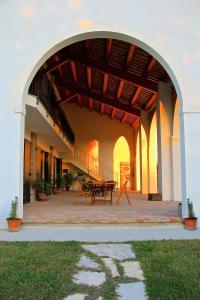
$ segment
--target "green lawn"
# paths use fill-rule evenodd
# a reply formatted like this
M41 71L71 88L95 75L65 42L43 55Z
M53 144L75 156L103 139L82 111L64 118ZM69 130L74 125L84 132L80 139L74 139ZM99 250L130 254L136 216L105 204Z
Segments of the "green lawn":
M115 288L121 279L113 280L108 272L104 269L106 272L107 282L100 288L83 288L72 283L72 278L77 269L76 264L78 261L81 253L85 252L77 242L28 242L19 243L0 242L0 300L21 299L62 299L68 295L78 292L85 292L89 294L91 300L101 295L106 300L115 300ZM167 300L174 299L187 300L200 299L200 241L160 241L158 242L131 242L134 248L136 255L142 266L146 280L145 283L149 298L153 300L158 299ZM123 271L119 268L120 273ZM92 258L92 254L86 253L89 254Z
M192 241L174 241L144 242L140 242L132 243L135 249L137 258L140 262L146 278L145 283L148 294L150 300L160 299L165 300L174 300L178 299L183 300L200 300L200 241L194 240Z

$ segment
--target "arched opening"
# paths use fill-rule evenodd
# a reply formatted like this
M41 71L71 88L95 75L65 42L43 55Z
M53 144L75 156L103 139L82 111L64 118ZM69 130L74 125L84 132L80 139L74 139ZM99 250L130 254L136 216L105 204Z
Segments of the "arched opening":
M145 194L156 192L157 180L156 146L157 142L156 135L156 119L154 115L149 135L148 121L152 112L157 107L158 85L159 81L165 80L172 85L167 73L155 58L141 48L124 41L105 37L83 40L63 48L47 60L45 65L39 70L30 86L29 93L38 97L41 103L55 120L53 125L61 136L64 143L68 148L56 153L65 162L84 172L88 172L92 180L100 179L93 175L106 167L105 171L101 172L101 179L111 179L118 181L121 188L125 180L131 177L130 155L136 150L136 163L133 168L135 184L134 188ZM87 166L86 171L77 154L76 146L81 147L94 138L86 149L87 154L83 161ZM55 96L54 107L49 103L45 106L47 99L43 93L49 89L44 88L46 82L52 93L46 95L51 99ZM128 144L124 136L134 140L139 123L141 125L137 140ZM113 150L114 139L116 139L117 134L122 135L117 141ZM75 147L75 156L71 158L71 151ZM162 106L159 115L163 119ZM143 65L141 69L137 67L139 62ZM56 148L53 140L52 149ZM170 160L168 168L172 168ZM128 184L128 190L130 189L130 179ZM56 111L53 115L51 109ZM101 146L99 150L98 139ZM163 147L165 142L162 137ZM164 126L161 131L165 131ZM105 178L105 173L109 175ZM128 149L130 144L132 148ZM91 170L95 170L94 174Z
M128 180L127 189L130 189L130 153L129 146L125 137L122 136L116 141L113 152L113 156L114 160L113 159L114 171L114 179L120 184L120 188L121 190L126 180Z
M150 193L157 193L158 191L158 184L157 179L158 173L157 175L158 163L157 142L157 125L156 112L155 112L152 119L151 124L150 130L149 149L149 187Z
M97 140L93 140L87 145L86 150L86 164L88 165L89 173L93 173L98 174L99 170L99 142Z

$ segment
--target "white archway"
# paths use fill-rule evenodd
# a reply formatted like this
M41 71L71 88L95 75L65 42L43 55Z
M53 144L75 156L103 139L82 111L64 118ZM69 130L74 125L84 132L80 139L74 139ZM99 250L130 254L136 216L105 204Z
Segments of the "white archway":
M13 130L15 127L16 134L14 134L17 140L18 150L17 159L13 165L16 170L15 179L15 183L12 194L18 194L20 199L19 212L19 216L23 217L23 158L24 154L23 150L24 132L24 125L25 105L27 102L28 89L30 84L36 73L46 60L51 57L54 53L66 46L85 39L98 38L110 38L122 40L136 45L137 46L142 48L154 56L166 70L170 76L175 86L181 104L180 107L180 111L182 108L182 98L178 82L174 73L163 57L159 54L149 45L142 41L124 33L118 33L111 30L106 31L94 31L78 34L69 34L66 39L62 39L46 44L47 45L45 49L38 49L38 52L31 57L30 63L26 65L22 72L16 74L16 78L11 94L12 100L15 105L14 110L16 114L13 123ZM10 193L4 193L4 198L10 198ZM4 210L3 208L3 213L7 214L8 208L7 204ZM182 147L184 147L184 138L182 133L181 140L182 138ZM184 167L182 170L182 178L185 179L184 171L185 173ZM182 153L182 160L184 165L185 159ZM143 184L144 186L145 179L143 179ZM11 157L14 157L11 152ZM1 182L4 182L3 178Z

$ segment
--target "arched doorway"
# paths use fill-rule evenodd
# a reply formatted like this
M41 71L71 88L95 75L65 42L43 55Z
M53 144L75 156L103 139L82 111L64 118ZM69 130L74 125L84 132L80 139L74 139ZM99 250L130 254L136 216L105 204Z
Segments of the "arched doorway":
M130 151L129 146L125 137L121 136L122 137L119 137L115 144L113 152L113 156L114 174L114 178L120 185L120 190L124 184L127 179L128 181L128 183L127 188L130 189Z
M142 155L142 159L143 163L141 168L142 172L141 179L142 177L142 188L144 193L146 193L148 189L148 176L148 172L147 149L145 145L146 144L145 140L147 139L146 134L147 133L143 132L141 134L141 143L143 146ZM127 123L132 124L130 125L134 128L135 121L138 121L136 120L130 119L127 112L120 114L116 113L116 109L115 108L110 111L111 110L107 110L107 115L110 115L111 118L116 115L120 120L122 124ZM134 92L135 96L132 95L132 102L136 101L142 89L138 86L136 90ZM119 95L119 100L122 93L124 83L123 82L123 81L119 83L119 85L118 90L116 94ZM60 101L66 102L70 101L71 97L72 99L74 94L66 93L66 99L61 99ZM87 82L89 88L91 84L90 80L91 72L91 71L89 66L87 69L87 75L88 77ZM88 106L91 112L95 108L92 104L92 99L93 98L89 97ZM76 81L77 76L75 72L74 71L73 72L74 68L72 63L72 71L73 79ZM149 100L153 101L155 98L153 94L149 99ZM77 97L78 99L79 105L81 106L83 102L81 102L79 97ZM102 112L104 105L101 105L101 108L99 108L100 113ZM107 79L106 80L106 76L104 76L103 81L105 83ZM74 86L70 86L72 87L72 91L76 94L74 90ZM122 101L119 106L122 107ZM146 109L150 107L145 105ZM125 36L123 40L126 40ZM50 70L46 71L50 73ZM129 52L131 48L127 51ZM56 59L53 63L55 62L56 64ZM104 36L104 33L101 35ZM103 83L103 87L105 86ZM112 87L111 90L112 92Z

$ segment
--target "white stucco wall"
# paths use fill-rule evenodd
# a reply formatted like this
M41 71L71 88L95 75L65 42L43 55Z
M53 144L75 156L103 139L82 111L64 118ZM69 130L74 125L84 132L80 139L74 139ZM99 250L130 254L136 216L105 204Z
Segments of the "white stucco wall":
M62 0L58 1L46 0L31 0L27 1L21 0L14 1L13 0L0 1L0 34L1 38L0 57L0 66L1 72L0 83L1 87L0 94L1 107L0 118L0 131L1 149L0 164L1 168L0 179L1 184L0 199L0 216L3 221L8 214L9 202L15 195L22 196L23 149L20 147L24 137L24 108L21 104L25 99L28 87L34 75L43 62L57 50L71 43L87 37L108 37L122 39L137 44L152 53L168 71L176 87L180 104L182 137L181 138L183 194L183 198L189 197L194 203L196 212L200 217L200 193L195 179L199 177L200 162L199 158L200 148L200 141L198 137L200 130L200 87L199 83L200 73L200 5L199 0L171 0L167 1L151 0L128 0L124 1L118 0L99 0L95 1L89 0ZM19 211L22 217L22 206Z

